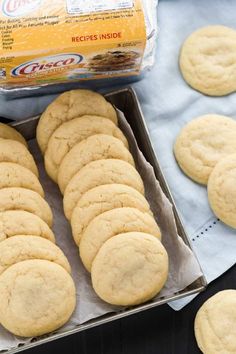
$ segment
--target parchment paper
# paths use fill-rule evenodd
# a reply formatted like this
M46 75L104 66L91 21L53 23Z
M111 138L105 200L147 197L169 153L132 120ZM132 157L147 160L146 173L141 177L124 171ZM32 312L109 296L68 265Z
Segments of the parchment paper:
M189 285L202 275L200 268L196 259L192 252L184 243L177 233L171 205L162 191L151 166L145 159L138 147L130 127L121 112L119 112L119 124L128 139L131 151L134 157L137 168L143 179L146 192L146 196L151 206L153 212L162 232L162 241L167 250L169 257L169 276L166 285L157 297L172 295ZM29 145L40 171L40 179L46 194L46 198L52 208L54 217L54 230L57 244L64 252L68 258L72 268L72 275L76 285L77 293L77 304L75 312L68 323L57 332L63 332L87 321L110 312L117 311L121 309L107 304L98 298L92 288L91 283L90 276L81 263L78 250L72 238L70 226L64 216L63 209L62 197L56 184L52 182L46 174L44 167L43 160L38 148L36 141L31 141ZM0 325L0 350L5 350L15 347L21 343L27 343L31 339L23 339L12 335Z

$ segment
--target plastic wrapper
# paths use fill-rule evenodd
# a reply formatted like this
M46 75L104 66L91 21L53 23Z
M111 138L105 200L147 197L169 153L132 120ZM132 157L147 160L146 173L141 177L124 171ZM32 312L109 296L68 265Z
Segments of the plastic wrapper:
M151 68L154 63L155 45L157 37L157 9L158 0L113 0L108 2L104 0L95 1L91 0L36 0L26 1L2 0L0 11L0 29L2 37L2 45L0 61L0 93L5 94L9 97L56 92L77 87L92 88L103 88L118 84L126 84L141 79L147 70Z

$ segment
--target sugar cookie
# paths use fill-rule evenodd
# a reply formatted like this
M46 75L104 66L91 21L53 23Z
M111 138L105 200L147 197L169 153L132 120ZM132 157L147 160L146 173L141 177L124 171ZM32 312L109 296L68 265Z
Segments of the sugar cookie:
M44 260L27 260L15 264L4 271L0 276L0 321L3 326L12 333L18 336L29 337L39 336L54 331L66 323L75 309L76 300L74 283L71 277L65 269L58 264Z
M175 142L174 151L176 159L179 165L185 173L187 175L195 181L206 185L209 177L216 163L230 154L234 153L236 150L236 121L228 117L212 114L199 117L193 120L183 127Z
M46 201L37 193L33 191L28 189L15 187L0 189L0 212L11 210L24 210L35 214L45 221L50 227L52 226L53 218L51 209Z
M0 243L0 274L4 272L8 268L14 264L25 260L36 259L42 259L50 261L58 264L62 266L66 271L70 273L71 271L70 265L67 259L61 249L50 241L38 236L30 235L26 237L23 235L19 235L7 239L1 242Z
M80 240L84 231L90 222L97 216L105 212L116 208L127 207L134 207L138 209L143 212L148 213L152 215L149 204L144 196L135 189L123 184L110 184L106 185L101 185L97 187L91 189L82 195L73 211L71 219L72 234L77 245L79 246Z
M5 162L0 162L0 189L8 187L20 187L30 189L36 192L42 196L43 198L44 196L44 192L42 187L38 179L33 172L32 173L29 169L22 166L17 163Z
M59 167L67 153L78 143L92 135L98 134L102 133L103 134L111 135L121 140L128 148L128 142L121 130L113 123L109 120L104 118L91 116L83 116L72 120L61 125L52 135L49 140L47 149L45 153L45 167L47 172L52 179L57 183L57 179L58 171Z
M79 89L65 92L57 97L47 108L40 118L38 125L36 134L38 143L42 152L45 153L48 143L49 139L55 130L62 124L77 117L80 117L86 115L91 115L104 117L109 119L117 125L117 115L115 110L111 104L101 95L95 92L87 90L83 90Z
M110 135L100 134L96 134L82 141L74 146L66 155L62 161L58 171L58 184L62 193L63 193L65 189L69 182L76 173L84 166L90 162L97 160L110 158L119 159L126 161L134 166L134 161L132 156L128 149L124 145L120 140Z
M121 208L118 208L107 211L95 217L88 225L81 238L79 250L81 259L86 269L90 272L91 270L92 264L99 250L106 241L118 234L125 233L134 232L136 231L150 234L161 239L161 233L159 228L154 219L150 214L144 213L135 208L125 207Z
M45 238L54 243L55 243L55 237L52 231L49 227L46 222L36 215L30 212L25 211L21 210L9 210L0 212L0 241L13 236L18 235L32 235L39 236Z
M23 136L15 129L11 126L3 123L0 123L0 138L7 139L15 140L21 143L27 147L27 143Z
M153 298L163 287L167 279L168 271L168 256L166 250L157 238L149 234L134 232L117 235L106 241L99 251L93 263L91 275L93 288L100 298L109 303L115 305L120 305L127 306L136 305L147 301Z
M88 164L81 169L71 180L67 186L64 195L63 203L64 207L64 211L67 218L70 219L73 211L77 203L84 193L93 188L100 185L117 183L120 184L124 184L134 188L141 193L144 194L144 187L143 182L138 172L133 166L126 162L121 160L113 159L107 159L105 160L100 160L94 161Z
M225 290L219 292L207 300L198 311L195 320L195 335L199 347L204 354L231 354L236 353L236 290Z
M236 63L236 31L230 28L223 26L209 26L200 29L190 35L183 44L180 56L180 67L183 76L187 83L195 89L205 94L212 96L222 96L230 93L236 91L236 71L235 67Z
M226 157L218 162L211 174L208 181L208 197L211 208L218 218L226 224L236 229L236 153Z
M0 162L10 162L17 163L22 166L29 169L30 170L38 177L38 170L34 160L32 156L28 150L23 144L18 142L18 141L7 139L1 139L0 137Z

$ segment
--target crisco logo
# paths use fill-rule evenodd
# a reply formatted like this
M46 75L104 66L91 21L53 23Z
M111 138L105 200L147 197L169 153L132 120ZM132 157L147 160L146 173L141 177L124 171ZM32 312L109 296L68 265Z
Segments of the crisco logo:
M30 61L24 63L18 66L11 71L11 75L15 77L24 75L35 75L48 71L58 71L64 68L65 67L75 65L79 63L83 60L82 56L78 54L60 54L58 55L44 57Z
M41 3L41 0L4 0L2 4L2 11L6 16L15 17L21 16L25 15L39 7Z

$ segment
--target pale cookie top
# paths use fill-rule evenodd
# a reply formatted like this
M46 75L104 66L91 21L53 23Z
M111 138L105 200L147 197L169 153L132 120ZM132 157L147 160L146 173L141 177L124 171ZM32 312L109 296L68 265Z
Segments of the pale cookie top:
M236 290L225 290L217 293L206 301L199 310L195 319L195 335L199 347L204 354L232 354L236 353Z
M189 36L183 45L180 56L180 68L184 78L190 86L199 91L208 95L215 96L221 96L236 91L236 30L222 26L209 26L198 30Z
M16 163L30 170L38 177L38 170L34 160L33 157L25 146L17 141L8 139L4 139L0 138L0 162L11 162Z
M88 225L81 238L79 250L81 259L85 267L89 271L91 271L93 261L102 245L109 239L117 234L136 231L150 234L161 239L161 232L154 218L150 214L142 212L136 208L124 207L122 208L118 208L107 211L95 217Z
M226 157L218 162L211 174L208 181L208 196L209 202L213 211L220 220L231 227L236 228L236 153Z
M0 162L0 189L7 187L20 187L30 189L38 193L43 197L44 197L44 192L42 187L38 179L33 172L32 173L29 169L22 166L16 163L6 162Z
M92 219L101 214L105 212L116 208L127 207L134 207L138 209L143 212L148 213L152 215L149 204L143 195L133 188L123 184L108 184L106 185L102 185L91 189L82 195L73 211L71 219L72 234L77 245L79 246L80 240L84 231Z
M28 337L34 337L48 333L57 329L66 323L75 309L76 300L74 283L71 277L65 269L58 264L44 260L26 260L13 265L3 272L0 276L0 321L3 326L12 333L19 336Z
M31 190L26 189L24 188L12 187L8 188L0 189L0 212L10 210L24 210L35 214L45 221L50 227L52 226L53 218L52 212L50 207L46 201L37 193Z
M83 90L79 89L79 90L68 91L60 95L50 104L42 115L39 121L36 134L37 140L41 150L44 153L47 147L49 139L55 130L62 124L72 119L86 115L91 115L105 117L117 124L117 115L115 110L112 105L108 102L106 100L103 96L98 93L87 90Z
M235 152L236 150L236 121L228 117L212 114L199 117L193 120L185 126L183 127L176 140L174 148L174 151L177 162L185 173L196 182L206 185L210 174L218 161Z
M64 210L66 217L70 220L73 211L77 203L84 193L93 188L100 185L117 183L120 184L124 184L129 186L144 194L144 187L143 182L139 174L135 168L131 165L123 160L111 159L105 159L91 162L82 168L71 180L67 186L65 191L63 200Z
M127 306L139 304L147 301L154 297L163 287L167 279L168 271L168 256L164 247L158 239L151 235L137 232L128 233L117 235L106 241L99 251L93 263L91 275L93 288L99 297L110 304Z
M61 125L52 135L49 140L47 149L45 153L45 167L47 172L52 179L57 183L57 179L58 171L59 167L67 153L78 143L92 135L99 134L104 134L111 135L119 139L128 147L128 143L126 138L122 132L114 123L109 120L105 118L98 117L92 116L83 116L72 120Z
M26 260L35 259L42 259L57 263L63 267L67 272L71 272L70 264L64 254L60 248L51 242L41 237L35 236L34 235L25 237L24 235L9 238L1 242L0 243L0 274L12 265L19 262Z
M0 241L13 236L18 235L33 235L42 237L47 239L54 243L55 243L55 237L52 231L49 227L46 222L36 215L30 212L19 210L8 210L6 211L0 212Z
M72 178L82 167L91 162L95 160L104 159L110 158L119 159L126 161L134 166L134 161L132 156L128 149L124 145L122 141L110 135L100 134L95 134L77 144L66 154L59 168L58 173L58 183L62 194L69 182Z
M21 143L27 147L27 143L23 136L15 129L12 127L6 124L0 123L0 138L7 139L15 140Z

